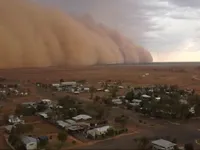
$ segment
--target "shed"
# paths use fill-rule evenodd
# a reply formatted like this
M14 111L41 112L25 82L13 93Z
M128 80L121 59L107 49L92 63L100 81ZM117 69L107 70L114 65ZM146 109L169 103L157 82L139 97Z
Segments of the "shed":
M113 99L112 102L113 104L120 105L123 103L121 99Z
M39 113L38 114L38 115L46 119L48 118L48 114L43 112Z
M152 97L150 96L145 94L141 96L143 97L142 98L146 99L150 99Z
M153 147L153 150L174 150L174 146L175 146L177 145L169 141L162 139L158 139L160 140L156 140L151 142Z
M92 119L92 117L88 115L82 114L79 115L72 118L72 119L76 121L83 120L87 120Z
M23 136L22 135L21 140L27 150L36 150L37 148L37 139L27 136Z
M72 81L70 82L63 82L62 81L61 86L76 86L77 83Z

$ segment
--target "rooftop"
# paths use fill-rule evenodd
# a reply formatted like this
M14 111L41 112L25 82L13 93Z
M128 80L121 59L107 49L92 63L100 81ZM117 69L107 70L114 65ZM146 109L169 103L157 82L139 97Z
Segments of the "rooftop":
M163 139L159 139L159 140L152 141L152 144L166 148L172 147L177 145L169 141Z
M34 138L27 136L23 136L22 135L21 140L24 144L28 144L33 142L36 143L37 143L37 140Z

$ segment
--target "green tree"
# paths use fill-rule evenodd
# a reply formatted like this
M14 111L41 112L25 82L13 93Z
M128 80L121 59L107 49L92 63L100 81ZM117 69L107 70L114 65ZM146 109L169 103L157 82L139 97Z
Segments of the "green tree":
M60 150L66 141L68 136L67 132L59 132L57 137L58 139L61 143L59 147L58 146L58 150L59 148Z
M147 150L148 148L149 143L150 143L148 138L146 137L142 137L138 138L134 139L134 140L137 145L138 150Z
M110 136L114 136L115 132L116 131L112 128L109 128L107 131L107 135Z
M101 97L99 96L95 96L94 101L92 102L97 103L100 101Z
M133 100L134 96L134 95L133 91L128 92L125 96L125 99L129 100L129 101Z

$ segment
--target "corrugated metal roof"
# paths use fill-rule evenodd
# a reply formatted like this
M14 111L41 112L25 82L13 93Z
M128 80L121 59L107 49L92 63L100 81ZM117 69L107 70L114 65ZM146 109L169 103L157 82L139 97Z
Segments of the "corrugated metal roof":
M176 144L173 143L169 141L163 139L159 139L159 140L152 141L152 144L166 148L172 147L176 145Z
M22 135L21 140L24 144L28 144L33 142L36 143L37 143L37 140L34 138L27 136L23 136Z

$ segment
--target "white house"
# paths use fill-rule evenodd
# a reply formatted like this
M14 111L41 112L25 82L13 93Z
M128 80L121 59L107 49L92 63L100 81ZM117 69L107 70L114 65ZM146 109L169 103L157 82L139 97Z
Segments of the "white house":
M175 146L177 145L169 141L161 139L158 140L153 141L151 142L152 146L152 149L155 150L174 150L174 146Z
M75 125L76 123L76 121L70 119L66 119L68 120L65 120L65 122L71 124L71 125Z
M57 125L63 128L65 128L70 126L72 125L61 120L57 120L59 121L56 121Z
M61 86L72 86L73 87L77 85L77 83L72 81L73 82L63 82L62 81Z
M13 115L10 115L8 119L8 121L11 125L12 124L24 123L24 120L22 120L18 117Z
M43 112L39 112L41 113L38 113L38 115L46 119L48 118L48 114Z
M90 88L85 87L82 89L86 92L89 92L90 90Z
M46 104L49 105L53 104L52 103L51 100L47 99L42 99L41 101Z
M143 97L142 98L146 99L150 99L152 97L150 96L145 94L141 96Z
M116 105L121 105L122 104L122 100L120 99L114 99L113 98L112 103Z
M72 118L72 119L76 121L83 120L87 120L92 119L92 117L88 115L82 114L79 115Z
M104 127L97 128L91 129L93 130L88 130L87 132L87 136L92 136L94 138L97 136L104 134L106 134L109 128L112 128L109 126L102 126Z
M59 88L60 86L60 84L59 83L55 83L51 85L54 87Z
M27 136L23 136L22 135L21 140L24 145L26 149L27 150L36 150L37 148L37 140L34 138Z

